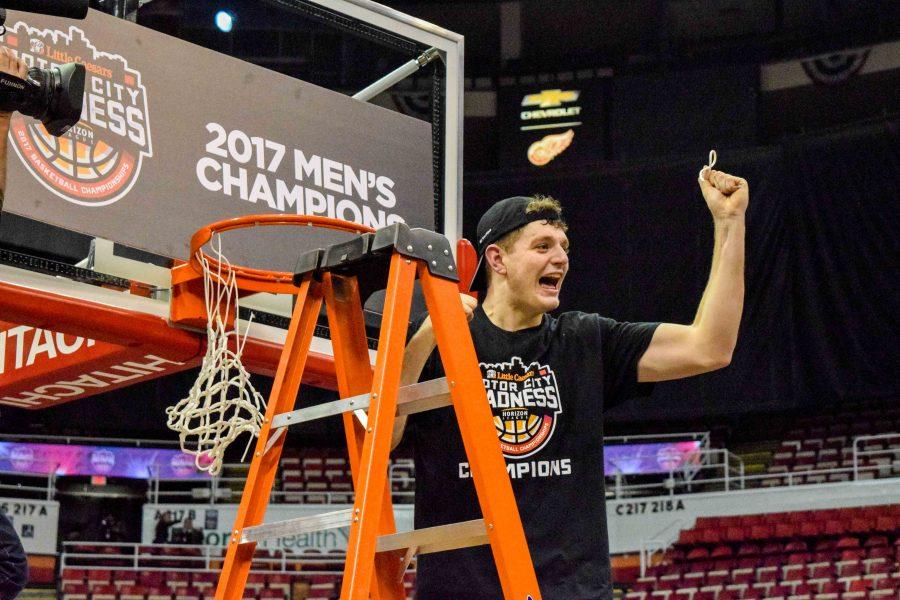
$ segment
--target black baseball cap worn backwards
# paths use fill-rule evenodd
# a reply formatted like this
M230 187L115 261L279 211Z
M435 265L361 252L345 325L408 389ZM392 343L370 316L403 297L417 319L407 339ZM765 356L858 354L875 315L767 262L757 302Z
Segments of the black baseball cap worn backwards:
M560 220L560 215L555 211L551 209L542 210L526 213L526 208L535 198L524 196L515 196L498 201L486 211L479 221L476 232L476 246L478 261L473 279L470 285L470 290L474 291L485 292L487 288L487 280L485 260L485 251L488 246L495 243L507 234L528 224L535 221L547 221L554 222Z

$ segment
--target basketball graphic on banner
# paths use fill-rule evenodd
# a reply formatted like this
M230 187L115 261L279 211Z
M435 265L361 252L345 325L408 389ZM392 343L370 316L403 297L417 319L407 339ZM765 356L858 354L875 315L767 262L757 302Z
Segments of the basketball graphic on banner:
M139 176L143 159L152 155L146 91L139 72L128 67L127 60L122 56L105 52L93 46L82 30L72 26L67 33L60 30L35 28L20 20L7 29L0 41L30 67L47 68L67 62L83 62L87 71L81 121L60 137L51 136L40 122L18 113L12 118L10 132L15 150L26 167L41 184L56 195L76 205L97 207L112 204L127 194Z

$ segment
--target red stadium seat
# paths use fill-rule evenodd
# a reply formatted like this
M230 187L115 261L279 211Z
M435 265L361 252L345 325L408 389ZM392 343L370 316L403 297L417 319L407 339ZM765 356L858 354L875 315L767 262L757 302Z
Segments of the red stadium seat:
M751 525L750 529L749 534L750 539L759 540L764 540L768 539L772 537L774 533L773 527L765 525Z
M79 569L67 568L62 571L60 582L61 586L72 585L80 585L85 583L87 572L83 569Z
M113 585L91 585L91 600L117 600L118 596L118 589Z
M172 591L165 587L153 587L148 590L147 596L147 600L172 600L173 596Z
M130 585L122 588L119 595L119 600L145 600L147 592L147 588L136 585Z
M888 544L888 539L886 535L872 535L867 537L863 545L863 546L867 548L887 546Z
M674 591L674 595L673 596L674 600L692 600L697 591L696 588L682 588Z
M285 597L289 597L291 589L291 576L284 573L275 573L266 576L268 589L281 590Z
M177 590L174 595L174 600L202 600L203 594L200 589L193 587L182 587ZM284 598L288 598L289 596L285 594Z
M632 592L648 592L652 591L655 587L657 581L655 576L651 577L646 577L646 576L637 579L632 587Z
M810 566L809 575L810 579L829 578L834 575L834 565L827 563L816 563Z
M99 585L109 584L112 578L111 571L105 570L89 569L91 570L87 570L86 580L89 587L93 587Z
M804 540L798 539L792 539L786 543L784 547L784 551L789 553L794 552L806 552L808 549L808 544Z
M61 600L88 600L89 594L89 589L87 585L81 584L67 584L63 586L61 597L60 595Z
M860 542L859 538L851 536L846 536L839 539L835 547L836 548L841 550L851 548L860 548Z
M816 593L817 588L813 586L806 582L801 582L795 586L792 592L791 596L811 596Z
M684 574L683 579L682 586L686 588L700 588L705 584L706 572L704 571L692 571Z
M165 581L169 588L175 589L189 586L191 577L190 573L186 572L173 571L166 574Z
M820 589L820 593L826 594L835 593L839 594L843 592L845 587L837 581L833 580L828 581L823 583L822 587Z
M818 536L824 533L824 525L818 521L806 521L800 524L799 535L805 537L813 537Z
M840 556L840 560L844 561L849 560L860 560L866 557L866 550L862 548L854 548L852 549L846 549L841 552Z
M783 568L781 579L783 581L801 581L806 579L807 568L805 563L803 564L789 564Z
M771 583L777 581L779 578L778 567L762 567L757 570L756 577L756 581L759 583Z
M732 571L732 582L735 584L749 584L755 582L755 573L753 568L741 568Z
M726 528L724 532L723 541L728 542L737 542L742 541L745 537L744 527L734 525Z
M252 572L248 574L246 583L245 588L253 589L254 591L258 591L264 588L266 584L266 574L260 573L252 573Z
M706 548L701 546L693 548L689 551L686 557L688 561L700 560L704 559L709 558L709 550Z
M666 590L673 591L681 586L681 574L672 574L670 575L664 575L659 578L657 584L657 590L661 591Z
M714 547L710 553L710 558L721 558L728 557L732 556L733 552L731 547L723 544Z

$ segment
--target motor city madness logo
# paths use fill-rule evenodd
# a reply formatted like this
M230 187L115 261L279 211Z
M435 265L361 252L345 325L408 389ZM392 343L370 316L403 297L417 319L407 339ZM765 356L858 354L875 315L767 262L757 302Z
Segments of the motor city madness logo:
M551 439L558 416L562 410L555 374L549 366L533 362L526 366L519 357L514 357L509 363L481 364L484 384L493 414L493 419L504 455L511 458L522 458L536 453Z
M41 123L17 113L13 117L10 129L16 151L25 166L39 182L56 195L74 204L98 207L114 203L129 191L139 176L143 159L152 155L147 96L140 72L130 68L124 56L105 52L95 47L80 29L71 26L68 33L54 29L38 29L20 21L8 28L0 41L28 66L44 69L69 62L83 63L86 69L85 89L81 120L64 135L59 137L50 136Z

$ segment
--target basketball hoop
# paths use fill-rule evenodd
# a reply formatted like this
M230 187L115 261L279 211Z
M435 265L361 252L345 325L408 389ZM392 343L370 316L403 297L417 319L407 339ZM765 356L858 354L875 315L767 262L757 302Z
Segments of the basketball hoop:
M221 234L230 230L257 226L294 225L323 228L357 234L373 232L372 228L350 222L323 217L299 215L250 215L217 222L200 229L192 236L189 263L173 271L173 288L177 286L181 293L173 296L183 303L201 301L204 307L207 338L206 350L198 377L187 396L166 410L168 427L178 433L182 451L193 456L197 469L216 475L220 473L226 448L243 433L250 433L242 458L242 462L262 425L266 402L253 386L240 358L248 333L239 334L236 327L240 296L249 293L297 294L298 289L293 283L293 273L271 271L231 265L222 250ZM192 297L188 283L202 278L202 298ZM212 255L202 250L209 243Z

